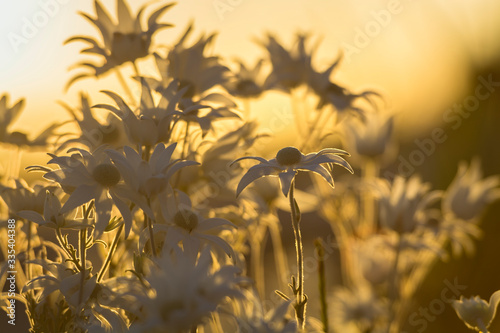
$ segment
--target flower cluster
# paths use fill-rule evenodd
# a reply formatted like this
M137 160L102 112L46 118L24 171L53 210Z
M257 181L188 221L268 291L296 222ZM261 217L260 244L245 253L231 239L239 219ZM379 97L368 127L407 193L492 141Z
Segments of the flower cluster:
M0 99L0 144L14 156L0 176L0 215L2 220L15 219L17 262L11 265L11 252L0 249L0 287L4 290L7 271L18 271L15 299L25 303L32 332L258 332L262 333L329 332L403 332L417 293L435 265L451 257L474 254L477 240L482 236L481 221L487 206L500 198L500 175L483 176L479 158L462 162L450 186L439 189L419 175L383 177L382 169L391 168L398 151L396 117L374 90L358 91L331 78L340 67L341 56L322 67L309 34L298 34L289 48L271 33L259 42L263 55L255 59L230 61L214 52L215 33L201 34L192 42L195 28L192 22L171 46L160 45L157 32L172 25L166 22L175 3L160 4L143 20L150 7L145 5L134 15L125 0L116 0L116 19L96 0L93 14L79 13L99 30L99 39L83 35L70 38L66 42L82 42L89 46L80 51L101 60L79 62L74 67L88 69L70 78L67 85L78 89L80 79L93 77L101 83L104 75L116 74L121 91L113 87L97 93L80 91L78 106L60 103L70 117L51 125L34 138L13 128L24 106L24 98L11 105L7 92ZM264 141L274 134L262 129L258 119L265 111L250 110L250 104L277 93L290 98L298 134L280 139L284 147L274 147ZM488 303L478 297L457 300L452 304L460 319L470 328L486 333L493 321L500 296L496 291ZM46 150L48 160L23 167L31 174L25 179L19 178L20 152L34 148ZM0 245L8 243L7 223L0 223ZM335 269L341 279L330 279L326 272ZM123 68L132 65L135 74L124 76ZM1 308L7 309L9 296L2 294ZM310 267L312 262L317 268L317 286ZM311 256L313 239L318 237L315 256ZM146 76L143 66L152 63Z

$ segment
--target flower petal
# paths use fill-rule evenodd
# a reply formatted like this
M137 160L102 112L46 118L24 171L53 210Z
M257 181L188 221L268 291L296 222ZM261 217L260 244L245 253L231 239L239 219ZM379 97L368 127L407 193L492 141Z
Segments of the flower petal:
M196 229L198 231L207 231L216 228L220 227L224 227L224 229L230 229L227 227L232 227L237 228L234 224L227 220L222 218L208 218L198 225Z
M66 202L61 209L60 212L62 214L66 213L93 199L97 197L98 188L94 185L95 186L87 185L79 185L75 190L70 196Z
M237 188L236 195L238 197L242 190L244 189L251 183L257 179L267 176L274 176L280 173L282 170L278 168L260 164L254 166L250 168L240 181Z
M299 170L306 170L311 171L320 175L321 176L334 188L334 182L332 177L329 171L321 165L311 164L312 165L307 165L298 167Z
M297 172L296 170L287 170L289 171L279 173L280 183L283 194L287 197L291 186L291 184Z

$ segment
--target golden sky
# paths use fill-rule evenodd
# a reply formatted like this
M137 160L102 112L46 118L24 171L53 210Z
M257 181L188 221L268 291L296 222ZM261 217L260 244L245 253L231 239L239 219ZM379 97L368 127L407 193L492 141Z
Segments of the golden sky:
M218 31L215 51L229 60L234 57L253 60L264 53L252 39L261 37L268 31L276 33L285 44L290 44L296 31L310 32L323 40L316 60L317 66L326 68L337 56L340 49L344 50L344 60L335 78L355 91L372 87L384 93L392 110L402 113L402 118L413 128L418 128L440 118L439 112L452 105L471 83L469 64L489 63L500 51L499 25L500 2L493 0L376 1L282 0L182 0L164 15L162 21L174 23L176 27L159 33L155 41L168 44L176 40L190 20L194 20L197 33ZM63 46L63 41L74 35L98 36L96 30L76 12L81 11L94 14L93 1L43 0L26 0L22 1L3 1L0 6L0 91L9 93L12 99L27 98L27 107L17 127L35 129L57 118L67 117L56 101L62 100L75 106L80 89L89 92L94 101L104 101L98 92L102 89L120 89L112 75L99 82L89 79L76 84L65 94L62 89L69 78L68 67L82 59L78 53L82 46L79 42ZM101 1L111 14L115 14L115 0ZM261 107L278 107L272 103L283 103L282 99L267 101ZM129 1L134 12L146 1ZM142 63L143 72L148 73L152 65ZM152 2L152 8L159 7L160 1Z

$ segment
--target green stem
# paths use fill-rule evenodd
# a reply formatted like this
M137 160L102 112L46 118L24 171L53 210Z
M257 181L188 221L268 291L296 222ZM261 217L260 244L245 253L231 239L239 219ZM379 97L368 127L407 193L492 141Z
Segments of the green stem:
M183 160L186 158L188 141L189 131L189 121L186 121L186 126L183 141L183 145L180 159ZM178 188L177 187L181 179L182 172L183 168L182 168L177 172L176 179L174 184L174 188Z
M324 246L322 241L319 237L315 242L315 245L318 256L318 283L320 299L321 313L321 319L323 326L323 332L328 333L329 329L328 316L328 310L326 292L326 282L325 263L324 265L325 259L325 255Z
M145 223L147 226L149 230L150 238L151 252L152 250L153 257L157 257L156 245L155 244L153 228L152 221L147 215L148 214L144 213Z
M304 294L304 278L303 255L303 247L301 234L300 227L300 220L298 216L297 217L296 205L294 197L294 181L292 181L289 194L289 198L291 213L292 224L294 232L297 262L297 280L296 285L293 286L296 297L296 303L295 308L296 316L300 329L304 329L305 325L305 319L306 305L307 299Z
M365 235L363 236L368 236L376 230L376 221L377 223L376 214L376 205L375 200L373 195L369 189L363 191L362 197L363 203L363 210L364 214L363 218L364 222L364 228L360 231ZM368 183L374 180L377 176L379 168L376 161L371 158L367 158L363 166L362 171L363 180Z
M104 263L101 269L98 274L97 280L98 284L102 279L108 268L111 262L111 260L116 250L119 240L119 238L124 227L123 223L118 229L113 240L106 258Z
M388 333L392 332L395 333L399 332L399 317L398 315L400 303L398 299L399 297L400 288L399 270L398 270L402 247L403 245L403 241L402 237L398 233L398 244L396 250L392 275L392 282L389 286L389 298L391 302L392 306L392 315L391 321L388 328Z

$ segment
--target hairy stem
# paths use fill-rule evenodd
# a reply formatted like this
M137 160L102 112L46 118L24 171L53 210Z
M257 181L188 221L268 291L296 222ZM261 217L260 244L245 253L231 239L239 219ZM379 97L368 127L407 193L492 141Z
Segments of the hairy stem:
M123 223L118 229L113 240L108 253L106 257L105 261L101 269L98 274L97 281L97 283L101 281L109 266L111 262L111 260L116 250L119 240L119 238L124 227Z
M306 305L307 299L304 295L304 280L303 257L303 247L301 234L300 227L300 220L296 210L296 205L294 197L294 188L295 186L294 181L292 181L289 194L292 224L294 232L297 262L297 280L296 285L293 286L296 297L296 303L295 307L296 317L300 328L303 329L305 325L305 321Z

